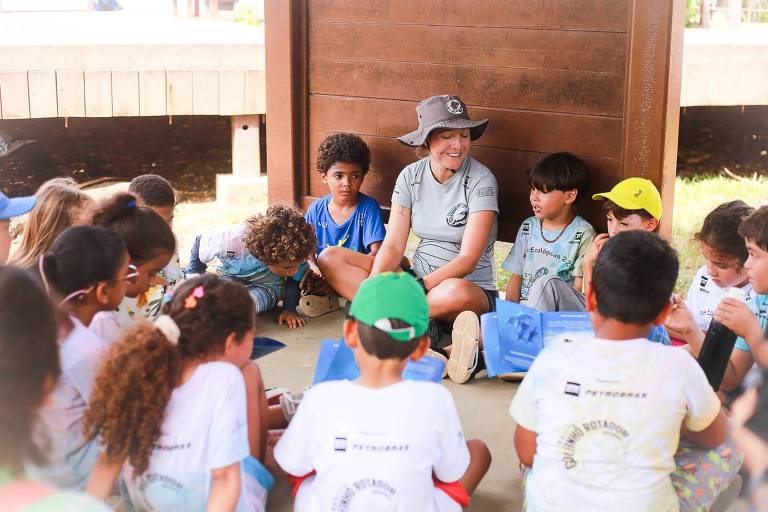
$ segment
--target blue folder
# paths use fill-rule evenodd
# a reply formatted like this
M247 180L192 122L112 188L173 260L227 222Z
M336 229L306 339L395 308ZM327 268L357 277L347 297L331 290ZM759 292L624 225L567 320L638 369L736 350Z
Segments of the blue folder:
M250 359L252 360L260 358L286 347L286 345L274 339L266 337L253 337L253 346Z
M501 374L523 372L527 371L535 358L543 348L555 339L569 336L584 337L594 335L587 312L563 312L541 313L531 308L512 302L496 300L497 311L480 316L485 360L489 378Z
M321 382L337 380L353 380L359 378L360 372L355 361L353 352L346 344L343 339L338 340L323 340L321 346L313 379L313 385ZM441 382L444 369L444 362L426 355L417 361L408 361L402 375L405 380Z

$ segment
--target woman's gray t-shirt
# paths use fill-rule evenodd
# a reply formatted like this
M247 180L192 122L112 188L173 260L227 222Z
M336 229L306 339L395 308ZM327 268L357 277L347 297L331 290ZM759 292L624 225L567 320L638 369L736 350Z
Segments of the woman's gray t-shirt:
M465 228L470 214L481 211L492 211L498 213L498 187L495 177L486 166L469 157L464 160L460 169L445 183L438 182L432 174L429 164L430 158L426 157L405 167L398 176L392 196L392 203L411 209L411 222L414 233L421 238L413 258L413 270L421 277L434 271L455 258L459 253ZM497 233L497 221L495 217L487 244L473 272L465 277L485 290L497 290L493 251Z

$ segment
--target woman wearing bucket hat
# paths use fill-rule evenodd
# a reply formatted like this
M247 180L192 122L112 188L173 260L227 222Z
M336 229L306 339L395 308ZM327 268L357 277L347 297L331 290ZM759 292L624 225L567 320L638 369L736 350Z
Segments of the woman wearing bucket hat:
M344 298L351 299L364 278L386 271L398 269L406 248L410 228L421 239L414 255L412 271L422 284L427 294L431 318L450 322L459 317L454 324L454 342L457 328L476 341L462 359L477 361L478 315L494 309L497 292L493 255L497 227L498 195L496 179L488 168L469 156L471 141L478 139L487 127L488 119L472 120L463 101L455 95L432 96L416 107L419 125L417 129L399 138L406 145L425 149L429 155L403 168L397 180L392 197L392 207L386 237L375 258L339 248L329 248L320 255L319 264L326 279ZM440 338L439 322L432 322L430 337L436 342ZM458 316L463 311L472 312Z

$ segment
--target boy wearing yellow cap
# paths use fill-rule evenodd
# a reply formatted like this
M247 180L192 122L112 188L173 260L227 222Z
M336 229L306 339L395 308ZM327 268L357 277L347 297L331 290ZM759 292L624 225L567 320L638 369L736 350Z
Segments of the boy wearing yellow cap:
M600 250L609 238L620 232L632 230L657 231L662 214L662 203L660 193L651 181L643 178L632 177L619 182L608 192L593 194L592 199L605 199L603 208L606 214L607 232L596 236L582 258L582 292L554 276L546 276L538 281L529 294L529 301L527 305L541 311L585 311L585 298L584 294L592 280L592 270ZM658 341L668 344L668 335L664 332Z
M344 328L344 339L353 352L361 373L359 379L325 382L314 386L306 394L292 421L275 448L275 459L283 470L294 477L295 511L346 510L439 511L459 511L468 505L469 497L490 466L490 452L481 440L465 440L452 395L438 383L403 380L401 376L407 361L421 358L427 349L428 306L423 288L410 274L386 272L364 280L354 298Z

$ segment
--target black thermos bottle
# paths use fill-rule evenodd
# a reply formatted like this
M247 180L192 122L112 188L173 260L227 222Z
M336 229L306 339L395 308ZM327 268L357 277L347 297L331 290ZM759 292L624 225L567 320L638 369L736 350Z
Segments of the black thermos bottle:
M718 391L728 365L737 337L735 333L719 322L713 319L710 324L705 337L698 359L698 361L714 391ZM738 288L731 288L728 293L727 297L735 298L743 300L743 292Z

